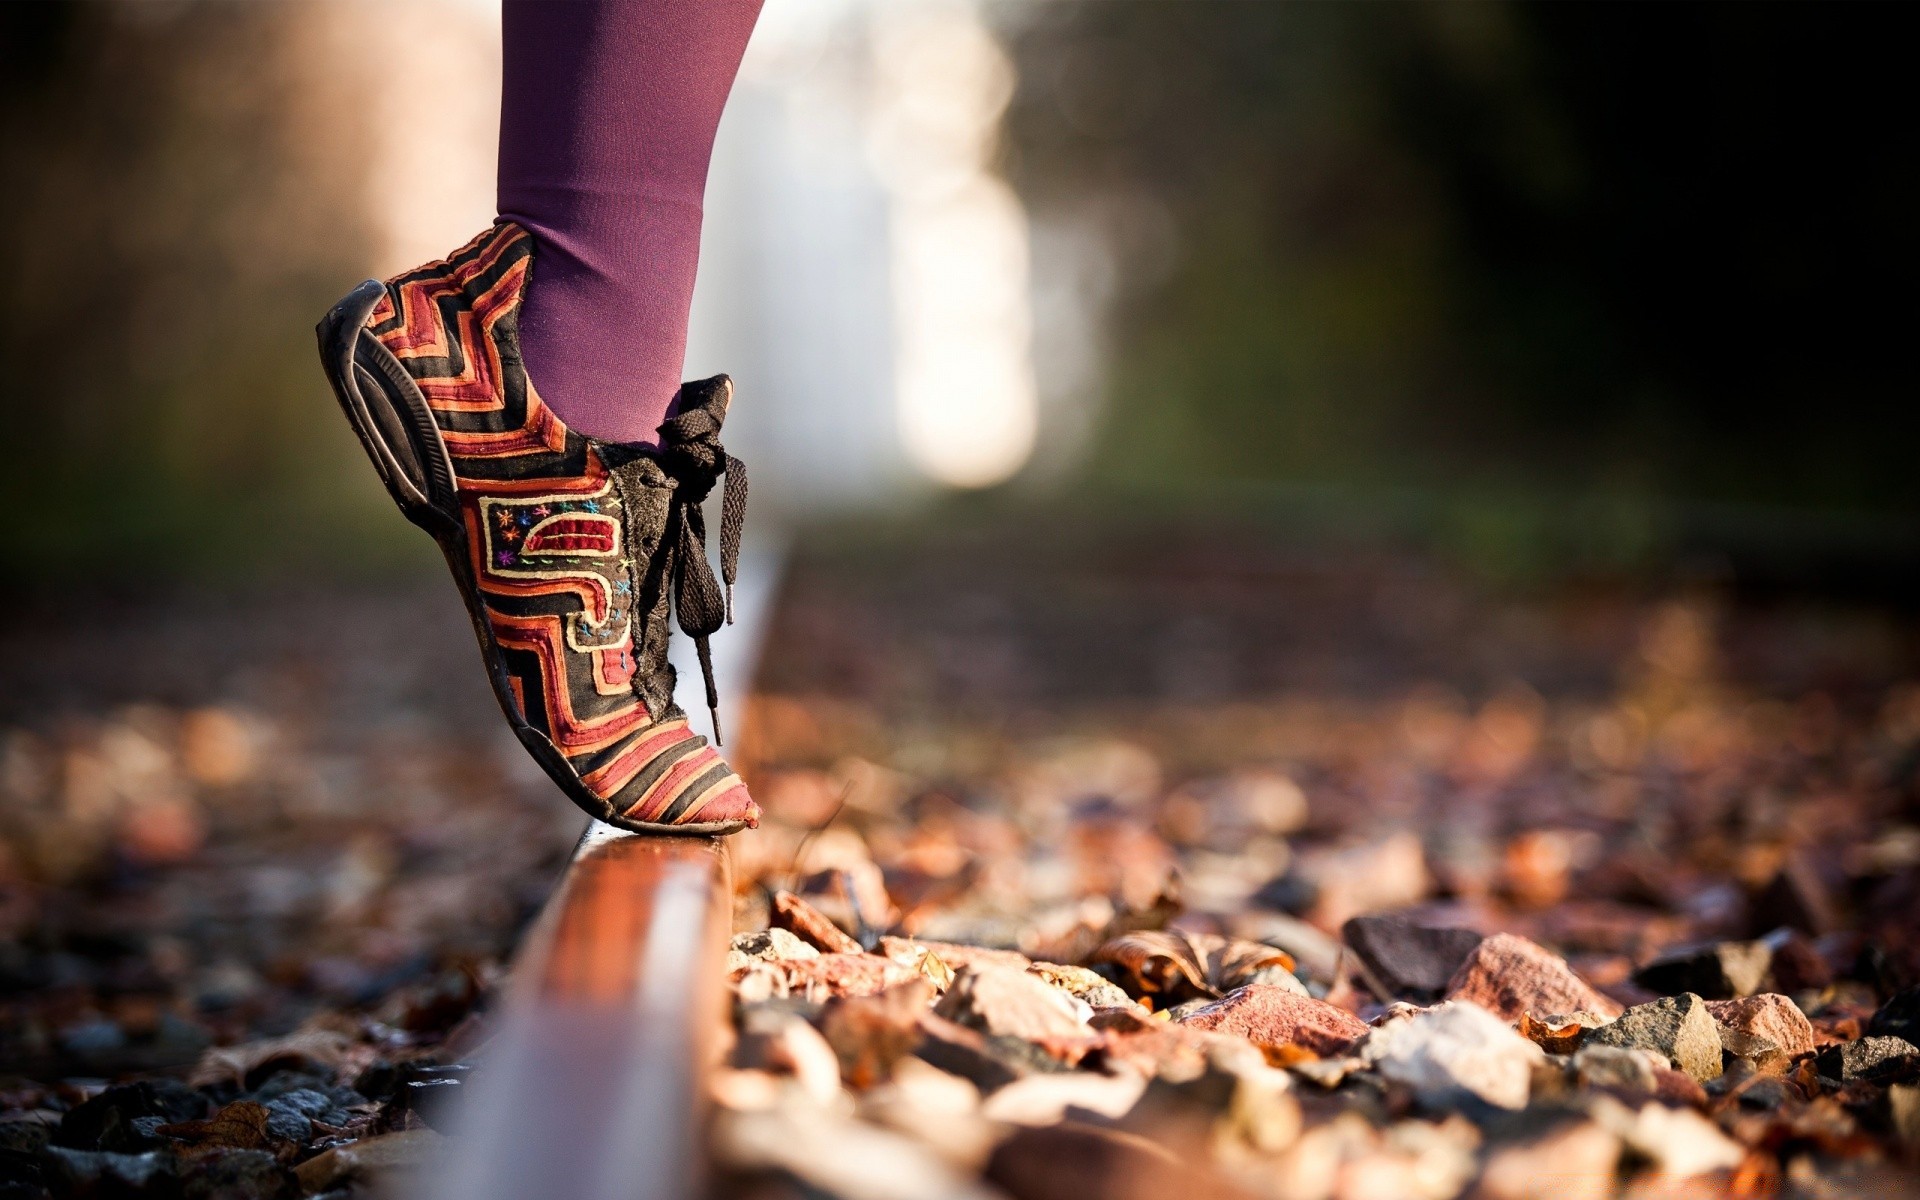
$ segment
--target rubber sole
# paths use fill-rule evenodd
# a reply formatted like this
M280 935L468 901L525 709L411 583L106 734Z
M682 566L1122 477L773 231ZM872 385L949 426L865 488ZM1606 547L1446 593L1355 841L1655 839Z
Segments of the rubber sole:
M474 630L497 703L524 747L575 806L610 826L642 834L695 837L724 836L750 827L745 821L669 825L624 819L588 790L551 740L521 717L471 569L466 530L459 513L457 488L450 458L430 410L414 381L387 348L365 332L365 321L386 291L382 282L367 279L329 310L316 329L322 366L339 405L392 498L405 517L433 537L448 562Z

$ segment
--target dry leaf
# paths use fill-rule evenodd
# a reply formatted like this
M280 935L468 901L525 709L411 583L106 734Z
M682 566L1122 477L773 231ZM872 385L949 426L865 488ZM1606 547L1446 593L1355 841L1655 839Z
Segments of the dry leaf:
M775 894L770 921L773 926L788 931L825 953L863 953L863 947L810 904L792 893L784 890Z
M1263 944L1202 933L1143 931L1123 935L1107 942L1095 952L1092 962L1117 966L1131 995L1158 997L1155 1007L1164 1007L1191 999L1216 999L1229 991L1248 984L1280 982L1276 973L1284 973L1295 988L1300 984L1290 976L1295 962L1288 954Z

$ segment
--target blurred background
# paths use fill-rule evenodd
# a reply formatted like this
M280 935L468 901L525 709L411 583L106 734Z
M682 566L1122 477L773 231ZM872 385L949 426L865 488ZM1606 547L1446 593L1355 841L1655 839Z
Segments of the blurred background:
M1905 575L1917 497L1908 355L1918 148L1894 61L1907 17L1892 6L1666 6L1217 3L773 3L755 40L717 150L691 373L724 368L742 379L744 443L788 523L953 510L952 488L987 490L964 505L1111 512L1108 501L1303 520L1349 535L1392 533L1496 571L1662 565L1676 549ZM12 180L0 202L18 237L4 303L5 406L31 442L0 483L20 523L0 567L9 583L410 570L424 558L379 497L307 360L310 322L349 282L441 254L490 219L499 32L489 0L253 4L136 1L7 5L0 119Z
M769 0L716 148L688 375L731 371L742 394L728 442L754 469L754 628L733 638L729 695L753 698L740 759L771 813L767 847L831 817L841 795L863 837L817 845L886 876L899 910L984 887L1010 908L1140 894L1176 864L1201 921L1255 909L1333 927L1356 910L1446 902L1506 925L1580 894L1666 923L1554 926L1604 976L1665 937L1772 928L1784 904L1839 963L1873 933L1890 980L1920 968L1920 732L1914 368L1920 133L1909 97L1910 10L1897 6ZM0 216L15 233L0 296L0 397L12 437L0 498L13 523L0 558L0 1050L45 1077L191 1059L200 1047L346 1009L439 1037L463 1019L579 828L498 722L437 558L391 508L324 388L309 330L347 287L442 254L491 220L499 22L490 0L51 0L0 5ZM989 905L923 927L997 942L1024 937Z

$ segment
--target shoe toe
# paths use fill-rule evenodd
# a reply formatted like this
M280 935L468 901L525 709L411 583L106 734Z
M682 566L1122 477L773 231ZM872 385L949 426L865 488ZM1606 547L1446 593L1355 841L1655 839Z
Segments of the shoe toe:
M720 794L703 801L698 808L684 815L681 824L700 825L715 823L743 823L749 827L757 827L761 812L743 783L739 783Z

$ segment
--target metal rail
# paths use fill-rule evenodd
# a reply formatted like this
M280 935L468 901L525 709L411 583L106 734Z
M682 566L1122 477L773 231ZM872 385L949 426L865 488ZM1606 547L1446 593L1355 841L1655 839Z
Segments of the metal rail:
M705 1153L701 1127L705 1072L723 1006L722 967L730 918L728 859L717 840L655 837L627 833L595 822L582 838L565 878L516 956L499 1034L485 1046L433 1196L454 1200L682 1200L699 1194Z

